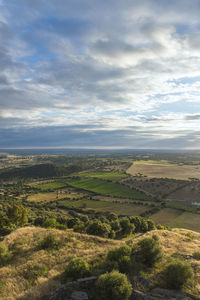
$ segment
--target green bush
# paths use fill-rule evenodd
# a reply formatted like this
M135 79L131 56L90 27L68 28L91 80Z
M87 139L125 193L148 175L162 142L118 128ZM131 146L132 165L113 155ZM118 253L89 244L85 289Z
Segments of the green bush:
M42 226L42 227L49 228L56 228L57 222L55 218L47 218L43 221Z
M132 287L130 283L129 283L126 275L122 274L117 271L112 271L111 273L107 273L100 276L97 281L96 286L97 292L96 290L97 297L99 300L103 300L107 299L112 300L128 300L132 292Z
M51 233L48 234L48 235L44 237L42 241L40 243L38 248L40 249L51 250L55 249L55 250L59 249L60 244L58 240L57 240L55 235Z
M155 266L154 265L155 263L161 260L162 256L162 250L159 244L158 237L155 235L153 235L152 238L145 238L139 241L138 244L137 259L139 259L139 261L149 267Z
M40 264L38 265L34 265L29 267L27 271L26 271L24 275L25 279L26 279L31 283L33 284L39 277L44 276L48 273L48 269L47 266L43 265L44 264Z
M7 246L4 242L0 242L0 264L1 266L4 265L10 261L12 257L12 253L9 250Z
M197 251L193 253L193 257L197 260L200 260L200 251Z
M194 274L191 265L184 261L180 260L177 259L167 265L163 273L164 275L164 279L168 288L179 289L183 287L190 279L192 279Z
M132 250L128 245L124 245L118 248L112 249L108 252L106 259L106 262L105 267L107 271L118 270L123 273L129 273L131 269L132 264L131 261L131 257L130 257Z
M108 260L113 260L117 261L123 256L130 256L132 251L132 250L128 245L125 245L121 246L122 247L112 249L108 252L107 257Z
M68 264L64 272L64 277L66 280L70 279L75 280L79 278L83 278L88 276L90 273L90 267L89 265L84 259L80 258L73 258Z

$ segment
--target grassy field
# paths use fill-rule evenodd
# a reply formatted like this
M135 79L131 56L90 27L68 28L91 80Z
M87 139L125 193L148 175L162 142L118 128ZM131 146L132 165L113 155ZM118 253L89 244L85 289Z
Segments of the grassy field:
M120 214L125 215L134 216L139 215L149 209L148 207L127 203L113 203L109 201L101 201L85 199L81 199L76 201L64 200L59 201L59 205L63 206L67 208L80 208L93 209L99 211L104 211L113 212L120 215Z
M196 202L200 203L200 182L198 181L196 182L189 182L191 183L187 185L182 188L175 191L171 193L167 196L166 200L175 201L179 201L179 202L183 201L189 203Z
M51 189L57 189L65 187L67 185L63 182L55 181L56 182L46 183L42 184L42 183L35 186L37 188L41 190L41 191L45 191Z
M60 192L59 190L59 193L55 192L50 192L46 193L44 192L35 194L31 194L28 198L27 200L31 202L49 202L61 199L66 198L66 197L71 199L83 197L84 196L83 193L73 192L66 189L65 189Z
M84 173L80 173L79 176L84 177L91 177L103 179L107 180L118 181L122 179L123 178L125 178L129 175L119 172L82 172Z
M182 228L186 228L192 230L194 230L200 232L200 214L196 214L188 212L184 212L170 224L173 227Z
M171 208L165 208L163 209L157 213L151 216L151 220L152 218L156 224L168 225L173 228L186 228L190 230L194 230L198 232L200 232L200 214L197 214L188 212L184 212L180 210Z
M137 164L155 164L170 165L175 165L173 164L172 164L165 160L158 161L154 160L140 160L136 161L132 161L132 163Z
M177 218L182 214L182 211L176 209L170 208L165 208L156 213L151 216L151 220L152 218L156 224L169 225Z
M71 180L67 182L69 185L86 190L94 192L100 194L118 197L122 197L126 198L137 199L151 200L151 197L147 196L141 192L135 191L123 185L118 184L99 179L87 179L83 178L85 179L75 180Z
M57 193L55 192L50 192L48 193L43 193L33 194L29 196L27 200L31 202L45 202L45 203L57 200ZM59 195L59 200L62 196L62 198L66 196L62 195Z
M132 175L134 176L143 175L141 176L146 176L149 178L170 178L182 180L188 180L191 178L195 178L200 179L200 166L188 165L169 165L160 163L160 164L137 162L135 162L129 169L128 167L127 173Z

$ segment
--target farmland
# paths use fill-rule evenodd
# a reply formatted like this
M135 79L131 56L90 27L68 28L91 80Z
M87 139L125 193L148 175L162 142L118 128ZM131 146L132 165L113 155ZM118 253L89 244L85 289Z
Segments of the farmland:
M164 164L162 162L157 164L149 162L150 163L144 162L134 162L130 168L128 168L127 173L133 176L144 176L150 178L169 178L177 180L189 180L192 178L200 179L200 166L198 165L180 165L176 164L172 165Z
M128 175L124 173L118 172L84 172L80 173L80 176L83 177L89 177L98 178L106 180L118 181L122 179L123 178L127 178Z
M132 216L141 215L139 214L143 213L148 210L148 207L137 205L129 203L124 203L107 201L99 200L92 200L83 198L83 199L71 201L69 200L62 200L58 202L58 207L69 209L72 208L83 208L87 210L88 209L94 209L98 211L106 212L113 212L117 214Z
M87 179L83 178L85 179L80 179L72 180L68 181L68 184L75 187L93 192L100 194L118 197L122 197L126 198L137 199L150 200L151 198L142 193L139 192L135 190L133 190L123 185L106 181L99 179Z
M25 159L9 156L7 158L10 162L9 166L16 165L18 171L10 174L22 174L24 178L12 178L6 183L3 178L0 193L2 207L4 208L14 200L28 207L31 214L32 223L39 216L63 216L73 213L82 213L95 217L95 213L102 213L113 212L118 215L129 216L134 216L139 215L152 218L156 224L161 224L171 226L183 227L200 231L200 226L198 222L200 207L192 203L200 203L200 181L197 179L200 173L200 155L163 153L147 154L140 153L134 154L104 154L93 155L49 155L45 156L35 155L30 156L30 162L27 156ZM44 165L49 175L42 178L33 176L40 172ZM27 171L23 163L26 162L27 166L35 166ZM61 175L59 170L64 170L72 172ZM22 165L22 172L19 170ZM24 175L28 174L28 178Z
M42 191L52 190L55 189L59 189L64 187L67 185L63 182L60 182L56 181L58 182L44 183L45 184L41 183L35 186L38 189Z

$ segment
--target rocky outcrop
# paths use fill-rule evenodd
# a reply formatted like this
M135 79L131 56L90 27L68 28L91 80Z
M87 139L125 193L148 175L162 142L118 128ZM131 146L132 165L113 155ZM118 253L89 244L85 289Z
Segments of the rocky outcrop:
M92 276L87 278L82 278L72 282L68 282L68 283L62 285L53 292L48 298L48 300L88 300L88 295L86 291L89 286L92 285L93 285L97 278L96 276Z

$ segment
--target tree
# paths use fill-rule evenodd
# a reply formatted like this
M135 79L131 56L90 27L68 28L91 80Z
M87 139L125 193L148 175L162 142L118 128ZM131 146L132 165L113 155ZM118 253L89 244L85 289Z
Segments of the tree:
M139 241L138 244L139 248L137 254L138 259L144 264L150 267L154 266L155 263L161 260L162 256L162 250L159 244L158 237L155 235L153 235L152 238L145 238Z
M131 234L134 230L135 228L134 224L131 224L129 219L127 218L122 218L120 221L121 230L121 234L124 236Z

